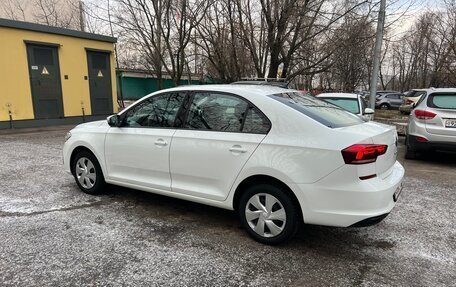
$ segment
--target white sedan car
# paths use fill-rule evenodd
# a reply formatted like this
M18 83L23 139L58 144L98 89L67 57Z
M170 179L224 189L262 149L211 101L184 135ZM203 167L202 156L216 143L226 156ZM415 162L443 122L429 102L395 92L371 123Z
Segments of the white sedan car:
M372 120L375 112L373 109L368 108L363 98L359 94L345 93L322 93L316 96L316 97L320 98L324 100L342 108L367 120Z
M204 86L184 86L156 92L143 98L125 110L102 121L81 124L69 132L63 149L65 170L72 173L81 190L92 195L102 192L106 183L147 191L237 211L246 230L255 239L266 244L277 244L291 238L302 223L344 227L351 226L365 226L379 222L392 210L399 195L404 169L397 161L397 135L393 127L363 120L347 111L297 91L265 86L229 85L208 85Z

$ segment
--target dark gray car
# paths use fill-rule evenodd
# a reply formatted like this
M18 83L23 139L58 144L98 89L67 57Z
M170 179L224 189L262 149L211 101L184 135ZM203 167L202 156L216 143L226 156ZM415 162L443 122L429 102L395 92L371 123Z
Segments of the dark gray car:
M385 110L392 109L398 109L401 104L403 103L403 99L404 95L401 93L391 93L389 94L377 95L376 100L375 107L378 108Z

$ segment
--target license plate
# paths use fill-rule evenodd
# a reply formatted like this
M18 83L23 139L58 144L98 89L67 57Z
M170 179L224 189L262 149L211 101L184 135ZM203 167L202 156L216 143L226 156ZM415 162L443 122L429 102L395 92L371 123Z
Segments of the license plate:
M402 182L399 187L397 189L393 195L393 199L395 203L398 199L402 191L403 187Z
M445 127L448 128L456 128L456 119L446 119L445 122Z

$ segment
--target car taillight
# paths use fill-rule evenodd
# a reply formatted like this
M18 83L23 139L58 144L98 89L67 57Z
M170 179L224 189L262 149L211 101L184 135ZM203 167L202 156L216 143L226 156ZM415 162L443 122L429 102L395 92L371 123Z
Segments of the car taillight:
M414 110L415 116L419 119L433 119L436 115L437 114L424 110Z
M385 154L387 150L387 145L367 144L356 144L342 150L342 155L346 164L365 164L375 162L378 156Z
M406 105L410 105L414 103L412 100L407 99L405 103Z

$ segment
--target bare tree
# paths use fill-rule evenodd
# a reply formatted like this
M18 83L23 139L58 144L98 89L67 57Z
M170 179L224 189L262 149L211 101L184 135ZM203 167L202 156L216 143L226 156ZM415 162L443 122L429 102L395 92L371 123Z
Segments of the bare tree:
M164 70L170 76L176 86L178 85L183 75L188 64L187 59L188 49L192 33L200 22L205 14L207 7L206 1L199 0L197 1L181 0L177 1L165 0L119 0L118 3L120 7L116 16L116 25L123 29L126 33L126 39L138 47L137 52L143 56L146 68L156 75L161 85Z

